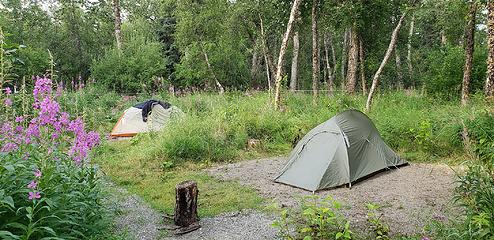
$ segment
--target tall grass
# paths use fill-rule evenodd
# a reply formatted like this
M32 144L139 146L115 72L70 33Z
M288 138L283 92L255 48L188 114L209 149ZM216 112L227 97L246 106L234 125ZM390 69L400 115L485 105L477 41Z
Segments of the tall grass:
M133 139L132 148L128 150L129 156L139 158L154 158L163 161L181 162L186 161L232 161L245 157L286 154L290 151L292 143L298 135L302 136L311 129L340 112L349 109L362 109L365 101L363 96L336 95L331 97L321 95L314 104L311 95L301 94L286 94L284 101L285 106L283 111L277 111L272 107L271 98L268 93L254 93L248 94L236 92L223 95L199 94L180 97L154 96L168 101L185 111L185 117L170 123L163 131L139 136ZM391 147L410 160L432 161L435 159L464 154L460 133L462 129L462 120L475 116L489 108L480 98L474 98L469 108L462 108L455 102L443 101L415 94L407 95L402 92L388 92L377 97L373 111L369 115L376 125L384 139ZM247 149L248 139L257 139L260 143L253 149Z

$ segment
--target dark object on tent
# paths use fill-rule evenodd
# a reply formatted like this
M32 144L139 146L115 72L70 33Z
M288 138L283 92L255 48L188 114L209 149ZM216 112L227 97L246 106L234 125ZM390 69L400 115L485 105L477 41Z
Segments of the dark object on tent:
M382 139L372 121L362 112L355 110L349 110L341 113L314 128L301 139L291 153L287 163L275 181L311 191L315 191L338 186L351 183L378 171L406 164Z
M143 133L153 131L159 131L174 118L182 116L183 112L178 108L168 103L154 100L138 104L125 110L115 125L111 132L110 136L114 138L127 137L131 137L139 133Z
M154 106L157 104L161 105L164 109L167 109L171 107L171 104L167 102L163 102L158 100L154 100L152 99L147 101L134 105L135 108L142 109L142 118L144 122L147 122L147 119Z

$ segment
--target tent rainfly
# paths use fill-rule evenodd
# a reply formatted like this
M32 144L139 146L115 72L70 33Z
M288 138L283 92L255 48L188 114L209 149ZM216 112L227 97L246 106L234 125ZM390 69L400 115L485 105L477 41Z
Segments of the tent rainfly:
M150 100L138 104L125 110L111 132L110 137L131 137L139 133L154 131L157 131L164 127L170 118L178 114L184 114L179 108L172 106L168 103L155 100Z
M311 191L315 191L338 186L351 183L359 179L381 170L406 164L382 139L375 126L369 118L361 112L356 110L346 110L314 128L301 139L291 153L287 163L274 181Z

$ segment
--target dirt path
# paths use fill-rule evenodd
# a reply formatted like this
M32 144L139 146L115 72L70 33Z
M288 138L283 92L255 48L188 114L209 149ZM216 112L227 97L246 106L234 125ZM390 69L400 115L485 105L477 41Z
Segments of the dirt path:
M336 199L350 207L344 209L343 213L351 219L352 225L364 230L367 226L366 219L366 203L372 203L382 205L380 211L384 214L383 218L390 226L393 234L403 234L408 235L420 232L425 223L432 219L445 220L447 215L454 210L451 201L454 188L454 173L447 165L429 164L411 164L395 170L380 173L366 180L353 185L351 190L345 187L322 191L315 193L322 196L332 195ZM255 187L263 197L271 198L285 206L295 206L300 196L311 194L307 191L274 182L272 180L283 166L285 162L285 158L270 158L236 163L216 167L206 170L209 174L225 180L236 180L243 184Z
M106 199L105 203L115 214L114 222L115 226L114 232L118 234L124 235L126 239L147 240L152 240L157 239L160 235L159 229L162 224L162 214L153 209L138 196L130 193L125 189L115 184L108 179L104 179L104 185L106 188L109 195L108 199Z

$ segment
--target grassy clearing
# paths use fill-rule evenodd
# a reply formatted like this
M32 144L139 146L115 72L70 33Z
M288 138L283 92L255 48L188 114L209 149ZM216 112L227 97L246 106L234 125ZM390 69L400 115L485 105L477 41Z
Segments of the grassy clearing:
M193 165L182 166L172 169L168 169L162 165L164 163L155 159L136 158L130 157L134 151L128 151L132 144L128 141L117 142L107 143L99 148L95 160L101 167L104 173L108 174L116 183L126 188L131 192L139 195L154 208L167 213L172 213L174 208L175 200L175 185L182 181L189 180L193 180L197 181L200 191L199 206L199 212L200 216L210 216L225 212L251 208L253 209L258 208L262 205L262 200L253 189L246 187L234 182L227 182L218 180L198 171L201 166Z
M141 196L155 208L169 213L173 210L175 185L181 181L192 179L198 182L201 193L199 210L202 216L209 216L224 212L248 208L258 208L263 201L254 190L232 182L219 181L198 171L213 162L229 162L263 156L285 155L290 152L293 139L298 135L302 136L309 130L340 112L347 109L363 109L365 97L358 95L354 96L338 95L333 97L321 96L314 104L310 95L300 94L286 94L284 100L284 111L277 111L273 109L270 96L266 93L229 93L224 95L199 94L182 97L153 96L153 98L166 100L179 107L186 113L185 117L169 124L164 131L136 136L129 141L106 143L95 152L95 160L101 167L116 183ZM458 163L470 158L464 151L461 139L462 120L471 119L493 109L479 97L474 97L469 108L461 108L457 102L442 101L413 93L406 95L402 92L390 92L376 96L374 108L369 115L376 125L386 142L403 157L410 161ZM136 100L125 102L115 100L120 111L114 110L102 118L104 123L109 123L108 119L116 119L122 110L138 101L150 98L150 96L140 96ZM247 139L258 139L261 143L254 149L247 149Z

